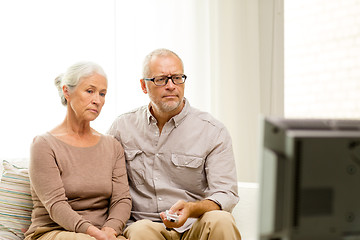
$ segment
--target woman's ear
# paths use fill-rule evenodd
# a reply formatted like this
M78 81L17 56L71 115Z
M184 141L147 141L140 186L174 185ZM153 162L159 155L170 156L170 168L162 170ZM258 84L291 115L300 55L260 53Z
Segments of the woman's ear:
M145 94L147 94L147 90L145 80L144 79L140 79L140 82L142 90Z
M69 101L70 94L69 91L68 87L64 85L62 88L63 92L63 94L66 100Z

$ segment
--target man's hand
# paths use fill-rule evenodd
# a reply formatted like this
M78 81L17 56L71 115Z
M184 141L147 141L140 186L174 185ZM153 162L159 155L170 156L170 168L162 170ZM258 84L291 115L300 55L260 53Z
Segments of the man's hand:
M171 228L177 228L182 226L190 216L190 203L182 200L180 200L172 206L169 210L169 213L172 214L177 214L179 217L177 222L172 222L167 220L165 212L161 212L160 215L161 218L166 227Z
M186 221L189 217L193 218L197 218L204 214L206 212L214 210L220 210L220 207L214 202L210 200L204 200L196 202L186 202L182 200L180 200L174 204L169 210L170 215L171 214L176 214L180 217L179 218L178 222L172 222L167 220L165 212L160 212L160 218L161 216L163 222L167 228L177 228L183 226Z

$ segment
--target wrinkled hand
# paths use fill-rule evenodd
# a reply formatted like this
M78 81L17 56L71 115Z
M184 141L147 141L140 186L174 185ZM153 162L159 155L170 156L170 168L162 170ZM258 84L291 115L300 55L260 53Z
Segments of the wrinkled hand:
M191 213L190 203L191 205L191 203L183 201L184 200L180 200L174 204L169 210L169 213L172 214L177 214L179 217L178 222L172 222L167 220L165 212L162 212L161 211L160 216L163 222L167 228L177 228L183 226L186 221L189 217Z
M108 238L107 234L103 231L102 231L94 226L90 226L90 228L89 226L86 232L87 234L93 237L97 240L113 240L110 238Z
M129 239L128 239L123 236L118 236L117 240L118 239L125 240L131 240Z
M129 240L123 236L120 236L116 237L117 233L116 232L113 228L107 227L103 227L101 230L105 232L108 235L109 239L110 240L114 239Z
M100 230L104 232L105 232L106 236L107 234L108 240L114 240L118 239L116 237L117 233L116 232L113 228L108 227L104 227Z
M116 231L113 229L109 227L105 227L100 230L94 226L90 226L87 230L87 234L93 237L97 240L117 240L116 235ZM122 237L119 239L127 239Z

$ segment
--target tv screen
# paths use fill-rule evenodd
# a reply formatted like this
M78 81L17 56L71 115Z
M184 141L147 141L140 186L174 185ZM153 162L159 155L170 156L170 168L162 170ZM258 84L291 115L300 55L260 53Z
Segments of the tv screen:
M262 137L262 149L260 182L259 239L264 240L351 240L360 239L360 121L345 120L265 118L263 122Z

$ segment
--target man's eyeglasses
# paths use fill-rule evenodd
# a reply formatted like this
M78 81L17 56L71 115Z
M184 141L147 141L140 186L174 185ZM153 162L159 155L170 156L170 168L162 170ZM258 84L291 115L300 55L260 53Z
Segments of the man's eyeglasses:
M183 84L185 81L187 77L186 75L182 74L175 74L177 75L165 76L158 76L151 78L145 78L143 79L147 81L151 81L157 86L165 86L168 82L170 78L175 85Z

